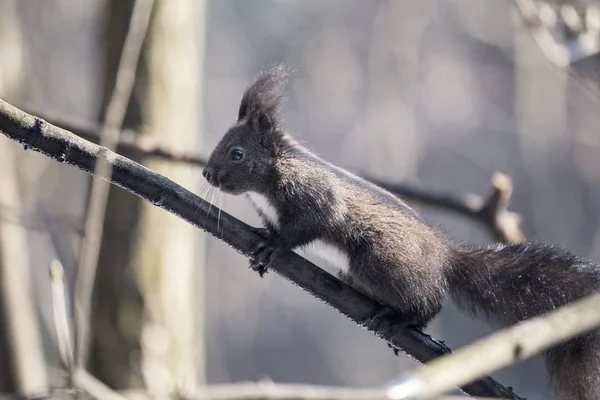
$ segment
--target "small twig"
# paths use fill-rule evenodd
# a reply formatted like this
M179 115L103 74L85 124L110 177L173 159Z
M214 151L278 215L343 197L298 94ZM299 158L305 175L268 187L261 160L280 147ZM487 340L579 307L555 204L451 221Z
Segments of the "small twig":
M53 260L50 266L50 271L51 294L54 318L60 357L64 367L68 374L69 380L71 382L74 364L73 345L71 338L70 326L67 309L67 299L66 301L67 292L64 283L64 272L62 264L59 260Z
M104 179L94 179L92 185L89 205L86 220L85 231L75 291L75 317L77 326L76 335L76 364L80 367L85 365L89 348L89 317L94 283L102 238L104 219L110 186ZM107 107L106 117L100 136L100 144L104 149L114 150L118 142L121 129L134 84L136 72L142 48L147 31L153 6L153 0L137 0L133 9L128 33L126 37L117 72L115 87ZM96 164L94 174L98 178L110 177L113 167L108 163L101 162Z
M466 217L473 218L488 228L496 240L506 243L517 243L523 240L524 236L520 226L521 222L520 216L516 213L508 211L508 207L512 194L512 182L509 177L503 174L497 173L492 178L492 193L486 200L472 193L462 198L455 195L422 188L408 183L394 184L368 176L363 177L399 196L407 200L457 213ZM149 134L125 131L121 134L117 148L122 151L126 151L134 156L150 156L172 161L186 163L202 167L206 165L206 158L201 156L178 151L153 140ZM42 114L43 118L54 124L73 132L79 136L94 143L98 142L98 128L92 124L74 121Z
M473 343L459 350L454 354L437 358L410 375L401 383L390 390L391 396L396 399L414 399L439 395L451 390L458 385L463 385L480 377L530 357L557 344L585 333L600 326L600 294L595 294L553 311L543 316L532 318Z
M491 179L492 189L488 198L481 206L476 213L484 224L490 227L494 233L497 240L507 243L518 243L524 241L524 235L521 229L521 218L519 214L509 211L508 208L512 195L513 189L512 181L509 176L501 173L495 173Z
M67 131L51 125L40 119L26 114L0 99L0 131L6 136L57 161L73 165L89 173L93 173L98 154L103 152L105 161L113 166L113 175L107 178L112 183L210 233L246 256L251 256L253 247L260 239L250 226L214 206L165 177L150 170L132 161L84 140ZM365 295L360 293L330 274L291 251L285 251L273 259L273 270L331 306L361 325L371 317L381 311L381 305ZM423 363L452 351L442 343L421 332L410 329L397 330L391 323L382 323L376 334ZM475 396L492 396L516 399L521 398L487 376L472 384L463 387L464 391Z
M97 400L126 400L128 399L110 388L83 369L77 369L73 375L73 384L75 388L83 391L92 397Z

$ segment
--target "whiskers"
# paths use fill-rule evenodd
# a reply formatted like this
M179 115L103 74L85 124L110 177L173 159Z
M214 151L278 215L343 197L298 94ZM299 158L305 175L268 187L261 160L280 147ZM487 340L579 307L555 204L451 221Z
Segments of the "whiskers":
M217 231L220 237L221 232L220 229L220 221L222 206L222 201L223 199L222 192L219 188L217 197L218 201L218 208L217 227Z
M204 182L199 191L199 196L209 203L209 207L206 213L206 215L201 227L204 229L213 205L215 205L215 199L218 204L217 227L217 233L220 234L220 228L221 208L223 199L222 192L220 188L210 185L208 182ZM195 217L200 207L199 205L194 214Z

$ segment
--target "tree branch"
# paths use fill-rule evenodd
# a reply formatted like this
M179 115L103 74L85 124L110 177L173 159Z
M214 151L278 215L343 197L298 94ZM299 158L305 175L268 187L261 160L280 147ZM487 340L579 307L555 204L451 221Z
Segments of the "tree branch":
M417 371L409 375L406 380L391 389L393 399L417 399L440 395L460 385L530 357L557 344L578 336L600 326L600 294L594 294L583 299L553 311L545 315L529 319L471 344L459 350L454 354L438 358Z
M390 399L388 390L380 388L362 388L327 386L300 384L275 383L270 381L246 382L240 382L210 385L202 387L190 394L160 394L152 393L142 389L138 390L125 390L117 392L112 389L84 370L77 370L74 374L75 390L85 392L91 397L98 400L386 400ZM68 399L73 397L74 390L53 389L52 397L59 399ZM464 400L465 396L445 396L429 400ZM4 400L20 400L17 396L7 393L0 393L0 398ZM492 400L492 398L477 397L476 400Z
M490 231L494 239L506 243L517 243L522 241L524 237L521 227L521 217L516 213L507 210L512 196L512 182L509 177L503 174L497 173L492 178L492 189L487 198L472 194L461 196L425 189L408 183L396 184L391 183L372 177L363 175L364 178L407 200L438 208L471 218L480 223ZM139 157L149 156L156 157L176 162L186 163L202 167L206 165L206 158L201 156L179 151L157 142L150 137L148 133L126 130L121 133L117 149ZM56 125L60 126L91 142L98 143L99 135L99 128L93 124L75 121L41 113L41 117Z
M257 382L243 382L209 385L199 389L190 396L185 396L184 399L195 400L380 400L389 399L388 390L381 388L364 388L344 387L297 384L275 383L271 381L259 381ZM122 391L121 394L129 400L160 400L156 397L142 391ZM465 396L447 396L438 398L438 400L464 400ZM491 398L484 398L478 397L477 400L491 400Z
M93 172L96 161L99 157L112 166L113 173L110 182L210 233L246 256L250 256L253 247L261 238L253 233L250 226L222 211L165 177L153 172L134 162L80 138L71 133L30 115L0 100L0 130L7 137L19 142L25 147L41 153L57 161L75 166L89 173ZM292 252L288 251L280 254L273 260L273 270L336 309L360 325L381 310L380 304L353 289L325 271ZM420 332L408 329L399 331L390 324L382 324L377 335L421 362L427 362L438 356L452 352L444 344ZM463 387L464 391L475 396L504 397L514 399L521 398L491 378L487 377Z

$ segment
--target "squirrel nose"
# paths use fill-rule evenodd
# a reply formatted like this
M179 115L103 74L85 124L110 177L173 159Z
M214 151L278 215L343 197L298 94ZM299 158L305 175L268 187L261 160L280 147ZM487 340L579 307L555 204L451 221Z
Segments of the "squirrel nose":
M212 167L205 167L202 173L206 180L210 183L214 183L213 179L215 178L215 169Z

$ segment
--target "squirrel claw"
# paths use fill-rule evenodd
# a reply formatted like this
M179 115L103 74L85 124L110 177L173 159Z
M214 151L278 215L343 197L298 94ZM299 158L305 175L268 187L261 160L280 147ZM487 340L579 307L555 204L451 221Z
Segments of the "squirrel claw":
M268 228L256 227L255 227L250 230L253 232L253 233L259 236L263 239L268 240L271 236L271 232Z
M268 270L266 266L256 264L253 262L251 262L250 268L254 271L258 272L259 276L262 278L264 275Z
M399 312L395 309L391 307L386 305L381 307L374 315L370 317L365 321L364 326L375 331L379 330L382 323L386 320L391 320L394 324L401 320Z
M393 351L396 357L397 356L398 356L400 351L399 349L390 343L388 343L388 347L390 347Z
M267 272L268 268L276 253L276 248L272 244L270 239L268 239L263 241L259 241L252 250L253 257L251 258L250 267L253 270L259 273L261 278ZM261 233L255 232L260 235L266 231L270 238L271 234L266 229L262 228L255 228L257 231L261 229Z
M366 320L364 326L371 330L378 331L386 320L390 322L395 325L401 324L402 326L406 326L405 324L401 323L402 319L399 311L389 306L382 306L375 314ZM388 347L392 349L395 355L398 356L400 351L401 350L390 343L388 343Z

